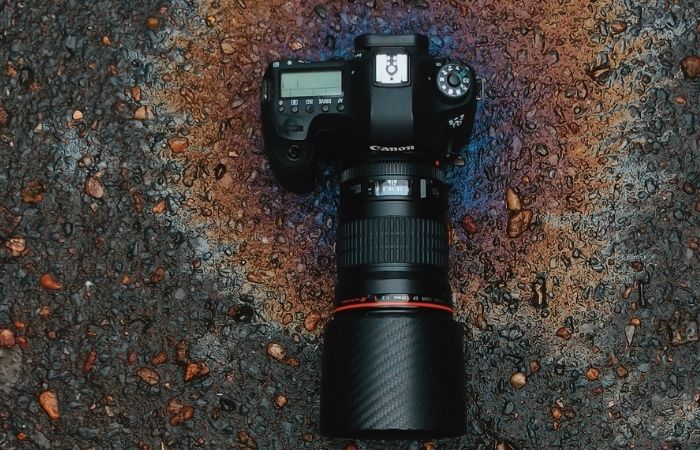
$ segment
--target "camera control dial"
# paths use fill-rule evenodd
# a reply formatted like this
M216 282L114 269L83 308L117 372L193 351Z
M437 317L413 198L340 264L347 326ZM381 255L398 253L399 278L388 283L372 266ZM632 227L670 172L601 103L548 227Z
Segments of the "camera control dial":
M447 63L439 70L436 81L438 88L442 94L451 99L459 99L465 96L470 91L471 83L471 77L469 71L466 67L456 63Z

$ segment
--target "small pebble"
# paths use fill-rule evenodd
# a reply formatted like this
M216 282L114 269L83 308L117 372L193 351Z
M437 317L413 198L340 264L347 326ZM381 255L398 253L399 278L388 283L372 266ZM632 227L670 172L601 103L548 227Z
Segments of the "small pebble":
M143 368L138 369L137 374L138 377L147 384L151 385L155 385L159 383L160 377L158 373L151 369L145 367L141 367Z
M11 348L15 346L16 342L15 335L13 331L9 329L0 329L0 348Z
M509 211L520 211L522 208L522 202L520 197L513 188L507 187L505 196L506 206Z
M56 393L48 390L47 390L40 393L39 398L39 402L41 407L51 420L56 420L60 418L60 415L58 405L58 399Z
M4 245L7 249L12 257L16 257L23 256L27 249L26 244L26 240L23 238L14 237L16 238L11 238L6 241Z
M524 373L520 372L515 372L517 373L512 374L510 378L510 384L516 389L520 389L524 387L527 383L527 377Z
M84 186L84 192L88 195L96 199L100 199L104 197L105 192L105 188L103 183L97 178L90 176L86 178Z
M44 288L50 290L55 290L53 291L62 290L63 286L52 274L48 273L44 273L39 280L40 285Z
M304 327L307 331L312 332L316 330L321 319L321 315L315 311L313 311L307 315L304 321Z
M594 367L591 367L586 370L586 375L585 373L586 378L590 381L594 381L598 379L599 377L599 369L598 369Z
M615 370L616 373L619 378L625 378L628 376L629 372L627 368L622 365L619 365Z
M695 55L691 55L684 58L681 62L681 68L686 78L692 79L700 77L700 56Z
M627 26L626 22L619 20L613 20L610 24L610 30L615 34L619 34L627 30Z
M269 343L266 349L269 356L278 361L283 361L285 358L285 352L283 348L280 344L274 343Z
M168 139L168 144L173 154L179 154L184 152L189 146L189 140L184 137L179 137L173 138Z
M147 18L145 23L147 28L153 30L158 29L160 24L160 20L157 18L152 16Z
M274 397L274 401L275 405L279 408L282 408L287 405L288 401L286 397L281 394L279 394Z
M565 340L569 340L571 337L571 333L566 327L562 327L557 330L556 335L561 338Z

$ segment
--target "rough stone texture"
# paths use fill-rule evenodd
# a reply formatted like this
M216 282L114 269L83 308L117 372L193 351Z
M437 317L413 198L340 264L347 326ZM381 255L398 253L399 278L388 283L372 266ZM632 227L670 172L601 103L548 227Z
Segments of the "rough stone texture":
M0 327L16 333L14 347L0 349L0 448L249 448L386 449L696 447L700 444L698 327L700 211L700 83L688 74L698 49L700 5L692 2L583 1L555 2L461 1L152 1L75 0L20 2L0 1L0 240L24 239L26 249L12 254L8 245L0 245ZM426 32L433 51L469 61L487 81L487 96L480 106L473 142L447 174L452 185L452 275L458 318L466 324L469 430L464 438L429 442L384 443L325 439L318 434L318 392L321 339L332 296L337 183L333 169L322 170L315 193L300 197L282 191L271 176L261 152L258 113L259 82L268 61L287 57L317 59L349 55L353 36L366 32ZM529 220L509 236L506 188L516 191ZM36 400L43 391L56 392L60 418L51 422ZM184 383L186 369L203 363L209 370ZM516 390L509 382L512 373L523 373L528 383ZM54 276L61 288L42 289L41 275ZM142 367L159 374L151 385L138 376ZM185 152L172 151L173 138L189 143ZM569 331L568 340L556 336L560 328ZM600 370L596 377L585 376L591 366Z

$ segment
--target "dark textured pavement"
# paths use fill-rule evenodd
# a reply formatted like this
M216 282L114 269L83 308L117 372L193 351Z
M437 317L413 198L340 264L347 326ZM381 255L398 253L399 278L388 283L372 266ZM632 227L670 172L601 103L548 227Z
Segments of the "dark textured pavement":
M319 449L700 448L700 356L698 325L700 290L700 6L697 2L575 1L271 1L231 0L180 1L0 1L0 448L168 448ZM354 36L366 32L426 32L433 51L470 61L489 84L471 145L449 170L452 193L452 275L459 320L465 322L469 433L460 439L421 442L373 442L325 439L318 432L319 374L323 326L328 319L333 282L336 189L333 170L323 171L316 191L302 198L282 191L269 173L260 145L258 85L268 61L286 57L318 59L349 54Z

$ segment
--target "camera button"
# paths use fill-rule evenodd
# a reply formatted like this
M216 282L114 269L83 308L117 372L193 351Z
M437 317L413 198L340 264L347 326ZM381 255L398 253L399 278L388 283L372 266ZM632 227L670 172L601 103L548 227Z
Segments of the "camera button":
M312 105L307 105L306 108L306 112L309 113L313 113L314 111L314 106Z
M327 104L323 104L321 108L323 112L328 112L330 108L331 107Z
M295 105L291 107L291 112L294 113L298 113L299 109L299 107Z
M453 72L449 76L447 80L449 85L454 88L458 87L462 84L462 80L460 76L457 74Z
M345 105L341 103L337 105L337 111L339 112L343 112L345 109Z
M280 106L276 109L279 110L277 111L281 113L285 111L285 110L284 106Z
M287 155L289 159L293 160L297 160L301 157L302 151L300 147L296 145L292 145L288 147L287 151Z

